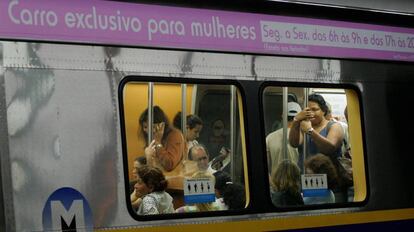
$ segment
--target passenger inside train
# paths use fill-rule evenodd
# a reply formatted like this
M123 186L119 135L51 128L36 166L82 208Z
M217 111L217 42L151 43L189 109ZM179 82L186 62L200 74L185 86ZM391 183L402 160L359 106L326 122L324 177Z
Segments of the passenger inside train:
M216 180L214 188L215 188L216 203L219 204L222 210L236 210L243 209L246 203L244 187L243 185L237 183L233 183L230 175L225 171L217 171L213 174Z
M134 180L130 181L130 196L131 202L133 209L137 209L142 199L139 197L136 196L138 195L136 192L135 186L137 182L138 176L138 168L142 167L142 166L146 165L146 157L144 156L138 156L134 161L133 166L134 164L132 173L133 179Z
M164 170L169 172L175 169L181 161L187 152L187 147L181 132L171 126L167 117L163 110L158 106L154 106L153 111L153 125L152 129L153 137L153 141L148 141L148 108L140 115L139 122L141 129L141 135L145 138L146 142L145 154L148 165L162 168Z
M210 183L211 191L207 192L206 184L203 179L208 178L217 171L225 171L233 180L228 189L225 199L231 207L227 209L244 208L246 204L246 196L244 163L245 151L242 133L242 125L240 119L241 113L239 93L231 91L232 86L220 85L187 85L185 90L189 93L184 104L181 91L183 86L179 84L163 83L154 83L152 93L153 103L149 103L142 94L149 91L148 83L134 82L125 86L125 111L128 151L128 160L135 159L134 154L144 153L147 160L147 166L156 167L162 171L168 183L165 190L172 196L174 209L181 213L204 211L195 206L199 204L212 204L203 210L221 211L223 207L215 207L216 197L214 191L214 182ZM133 160L130 167L130 179L134 179ZM149 119L152 120L152 136L149 136ZM131 198L131 203L136 210L136 199ZM172 127L168 118L174 118ZM135 118L139 118L138 124L134 125ZM181 130L181 125L187 125L185 130ZM202 177L200 172L204 172L208 177ZM182 112L190 112L184 117ZM152 105L153 112L148 112ZM190 181L192 188L188 188ZM216 156L214 160L209 159ZM186 106L186 110L181 109ZM138 135L135 131L139 131Z
M221 206L215 201L215 198L212 198L212 200L197 200L176 209L175 212L179 213L194 212L199 212L216 211L221 210ZM195 192L205 192L204 189L213 189L214 184L215 182L215 177L210 173L204 170L202 170L197 172L192 176L192 180L193 180L197 181L195 183L200 180L204 180L206 179L210 180L213 184L213 185L208 185L204 186L203 183L200 185L194 185L195 187ZM200 186L199 190L196 186Z
M137 176L137 168L139 168L139 167L147 164L145 155L141 155L143 156L139 156L134 159L132 172L132 176L133 178L131 182L130 180L130 192L131 194L134 190L134 186L136 182Z
M249 195L244 163L247 150L244 146L243 105L238 91L232 91L232 86L220 85L186 85L187 97L184 102L181 92L184 87L179 84L156 83L152 88L153 99L151 104L142 93L150 91L148 83L135 82L127 85L125 97L126 121L132 121L127 125L128 155L144 153L149 167L159 167L168 183L165 190L172 197L174 212L179 213L230 210L239 210L248 206ZM348 168L344 169L344 152L350 149L349 133L344 113L347 103L344 89L311 89L296 87L289 87L287 98L282 98L282 87L269 86L264 89L263 104L266 152L269 181L269 197L276 207L299 207L304 204L329 204L353 201L353 180L345 182L341 178L341 170L347 171L352 170L352 159ZM339 178L337 185L331 184L332 174L305 168L305 161L310 163L312 157L320 153L329 158ZM153 103L152 122L152 136L148 136L148 107ZM334 196L328 201L316 201L313 197L317 199L329 190ZM206 186L215 186L215 192L208 192ZM137 209L136 199L130 198L133 208ZM139 125L133 125L134 117L139 119ZM168 117L174 117L174 127L170 123ZM187 125L186 130L180 131L181 125ZM141 132L137 138L133 130ZM181 112L190 112L184 118ZM132 168L130 178L134 180ZM206 178L214 182L205 182ZM286 106L287 114L283 113ZM186 111L180 110L186 106Z
M309 97L309 105L295 117L291 132L289 135L289 143L294 147L302 147L305 142L308 149L307 158L315 155L321 153L330 158L338 174L339 182L342 183L335 192L336 194L336 202L347 202L347 190L350 184L342 170L342 166L339 161L338 158L342 157L342 146L344 139L344 129L341 124L329 118L329 120L326 119L330 112L328 104L321 94L311 94ZM300 160L299 165L301 165L302 160ZM306 134L306 139L304 136Z
M272 171L271 180L271 187L270 191L272 203L276 206L284 207L285 206L290 206L303 205L304 203L303 198L301 192L301 183L300 170L296 164L290 160L284 160L279 163L277 168Z
M231 150L227 147L222 147L218 156L211 161L210 161L209 165L213 170L220 171L224 171L228 173L230 173L230 171L231 163L230 165L231 159Z
M336 200L335 193L340 193L339 182L339 177L337 171L330 158L323 154L317 154L306 159L305 164L305 169L307 174L325 174L327 179L327 185L329 187L325 191L313 196L305 196L304 199L305 204L322 204L333 203L337 202Z
M212 169L210 165L209 164L209 154L207 150L204 145L200 144L196 144L191 147L189 151L189 160L195 161L197 163L198 171L204 171L210 174L212 174L217 170Z
M270 174L275 172L280 163L284 160L289 160L297 164L299 159L299 153L298 148L294 147L287 143L287 155L285 158L282 151L283 145L282 147L283 141L283 128L280 128L266 136L266 146L268 161L269 170ZM287 113L288 118L287 131L288 136L290 129L291 128L295 117L298 113L302 111L301 107L298 103L294 102L288 102L287 107L288 112Z
M275 137L276 132L268 129L269 133L266 138L266 144L268 160L268 170L271 175L270 184L272 201L277 206L298 205L293 203L287 204L275 200L275 182L292 182L287 172L274 175L278 172L274 156L270 152L276 150L280 152L279 159L289 161L298 166L301 174L299 181L299 191L304 200L304 204L319 204L352 202L354 196L352 166L352 161L349 156L350 144L348 127L345 115L347 103L344 90L338 89L310 89L307 98L303 88L289 88L288 101L286 105L287 113L286 127L289 132L283 135L283 124L279 124L280 137ZM268 87L269 91L264 94L264 114L281 115L280 118L268 117L265 121L266 128L274 127L274 121L283 122L283 105L280 98L282 90L275 87ZM292 115L293 104L297 104L296 101L306 106L303 110L298 110ZM292 159L291 152L292 147L297 153L297 159ZM269 104L279 102L276 106ZM307 166L312 167L305 169L305 162ZM330 164L334 166L327 168ZM276 181L277 175L279 179Z
M136 197L141 200L139 201L137 209L137 214L142 215L160 214L173 213L174 211L173 202L173 198L165 191L167 187L167 181L165 177L160 169L155 167L151 167L147 165L138 168L137 173L138 173L137 182L135 186Z
M201 131L203 127L203 122L201 118L196 115L191 115L186 116L186 138L188 149L191 149L192 146L198 143L197 139L199 138ZM182 120L181 115L181 111L180 111L174 116L173 123L174 127L182 131L182 124L181 126Z

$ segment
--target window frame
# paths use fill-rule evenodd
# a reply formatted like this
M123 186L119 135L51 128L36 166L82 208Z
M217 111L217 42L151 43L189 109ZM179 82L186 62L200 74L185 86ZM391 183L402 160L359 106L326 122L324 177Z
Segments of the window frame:
M125 201L127 209L131 217L138 221L148 221L190 218L209 217L247 214L251 211L250 192L250 186L248 162L249 144L249 139L246 135L247 131L246 106L246 96L242 85L237 80L229 79L209 79L187 78L175 78L159 76L141 75L128 75L122 78L118 86L118 101L122 151L123 174L125 195ZM127 84L132 82L147 83L151 82L165 84L187 84L212 85L235 86L237 91L237 101L239 113L240 129L242 148L242 153L244 181L246 205L244 209L234 210L225 210L202 212L173 213L171 214L145 215L139 215L133 210L130 198L129 185L128 153L125 116L124 91Z
M365 129L362 93L357 84L344 83L332 84L333 83L303 82L290 82L268 81L263 81L259 89L260 108L261 120L261 124L263 140L262 143L264 150L264 158L267 162L267 152L265 126L264 94L267 87L274 87L303 88L326 89L341 89L353 91L352 96L350 98L346 93L347 105L350 101L354 106L354 111L351 117L354 125L352 127L348 125L348 133L351 134L351 130L354 131L354 135L352 139L350 135L350 144L358 144L357 152L359 154L357 158L359 164L356 173L364 176L358 176L355 181L354 161L355 157L353 154L352 164L353 168L354 188L357 184L362 190L358 193L360 201L356 201L343 203L336 203L295 206L276 206L272 203L270 191L271 186L270 182L270 178L266 179L266 183L269 191L268 198L268 202L270 202L273 212L288 212L309 210L316 209L335 209L347 207L358 207L366 205L368 203L370 194L369 183L367 155L366 148ZM266 173L269 173L268 162L264 166ZM348 112L348 118L352 114ZM354 199L357 193L355 190ZM354 142L359 140L359 143Z

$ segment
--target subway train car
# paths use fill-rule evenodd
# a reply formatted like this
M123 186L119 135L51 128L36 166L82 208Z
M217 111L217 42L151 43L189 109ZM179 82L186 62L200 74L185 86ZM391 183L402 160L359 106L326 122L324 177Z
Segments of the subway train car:
M210 231L215 229L245 231L322 231L383 230L411 231L414 226L414 192L412 168L414 162L410 134L414 129L410 120L410 102L414 85L414 5L400 0L388 6L383 0L370 7L359 1L344 3L332 1L242 1L235 3L164 1L0 0L0 173L0 231Z

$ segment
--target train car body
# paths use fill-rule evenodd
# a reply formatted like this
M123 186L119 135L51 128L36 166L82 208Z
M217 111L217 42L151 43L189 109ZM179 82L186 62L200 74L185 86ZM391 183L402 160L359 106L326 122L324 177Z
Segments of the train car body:
M410 146L410 102L414 85L414 25L377 24L328 19L318 15L301 17L283 12L279 15L260 8L252 12L196 8L104 1L15 1L1 1L0 32L0 152L1 172L0 231L209 231L213 229L248 231L302 230L309 231L399 228L414 228L414 190L411 172L414 160ZM187 112L203 115L205 134L200 135L200 141L209 141L209 150L215 149L214 143L221 140L215 131L220 124L217 118L235 115L236 121L223 121L224 134L235 141L231 149L241 155L233 161L233 178L245 186L246 208L236 210L143 217L131 209L128 189L133 160L146 144L137 137L139 113L148 106L148 83L155 83L155 103L163 106L170 120L183 103ZM349 127L352 148L355 153L353 158L355 194L349 202L298 207L278 207L272 204L269 193L268 166L266 156L266 137L274 123L266 110L268 95L269 107L275 104L272 99L281 99L284 86L303 105L302 89L310 88L314 91L338 91L345 97L352 123ZM273 4L290 7L304 7L293 3ZM184 83L187 93L182 101L180 91ZM321 9L326 12L326 7L307 6L302 9ZM412 16L398 16L400 21L412 20ZM281 107L271 115L281 114ZM342 11L336 8L331 14ZM106 17L106 27L101 21Z

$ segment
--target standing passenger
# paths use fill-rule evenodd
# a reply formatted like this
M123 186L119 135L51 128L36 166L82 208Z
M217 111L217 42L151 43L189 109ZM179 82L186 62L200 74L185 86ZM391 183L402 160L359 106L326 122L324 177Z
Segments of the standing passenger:
M328 105L322 96L318 94L310 94L308 100L309 100L308 107L296 115L289 136L289 141L292 146L295 147L303 146L304 140L303 134L307 133L307 141L306 141L308 152L306 159L319 153L323 154L329 157L334 165L339 176L340 184L340 188L336 190L337 202L347 202L347 189L353 183L350 182L345 170L339 162L338 158L342 157L342 145L344 137L343 129L339 123L333 121L329 121L326 119L326 115L329 111ZM303 162L303 156L300 156L299 164L301 168Z
M219 154L222 147L228 147L230 143L229 140L229 136L228 131L224 122L222 119L217 119L212 122L209 132L207 144L208 144L208 148L212 156L213 157L209 157L213 159Z
M309 96L309 106L295 116L289 137L289 141L293 148L303 144L303 137L300 132L308 134L310 139L307 143L309 144L309 151L310 155L314 155L318 153L322 153L335 158L341 155L341 148L343 137L343 129L339 124L332 121L328 121L325 117L328 111L328 107L322 96L317 94L313 94ZM330 129L328 132L328 124L330 124Z
M343 138L343 130L339 123L328 121L325 117L328 111L328 107L323 97L317 94L313 94L309 96L309 102L307 107L296 115L293 122L289 135L289 143L294 147L303 146L304 140L303 134L307 134L308 140L306 141L308 150L307 156L312 156L319 153L322 153L330 157L333 162L337 161L337 158L341 156L341 149ZM303 160L300 159L299 163L299 167L303 165Z
M171 127L167 117L159 106L154 106L153 111L153 141L147 141L148 125L148 108L140 115L139 121L142 136L144 136L147 146L145 149L145 155L147 160L147 164L151 166L158 166L167 172L174 170L182 160L184 155L187 150L187 147L181 132L175 128Z
M201 131L203 127L203 121L196 115L188 115L186 118L186 138L188 149L191 149L192 145L198 144L197 138L198 140ZM181 130L181 112L178 112L174 118L173 121L174 127Z
M325 117L328 121L332 121L340 124L343 130L344 136L343 135L342 150L342 155L346 155L346 154L350 148L349 139L348 127L347 123L344 122L339 120L332 115L332 108L331 106L327 101L328 111ZM346 108L345 106L344 115L345 115ZM346 115L345 119L347 117Z
M297 164L299 156L298 150L296 147L292 147L288 142L287 147L287 156L285 159L282 152L283 142L283 128L281 128L269 134L266 138L266 147L268 159L269 171L271 173L275 172L277 168L282 161L282 160L287 159L291 161L296 164ZM299 104L295 102L288 102L288 107L287 105L288 111L287 113L288 117L288 126L287 124L288 131L287 133L289 137L289 132L293 122L294 117L300 112L301 112L301 108Z

